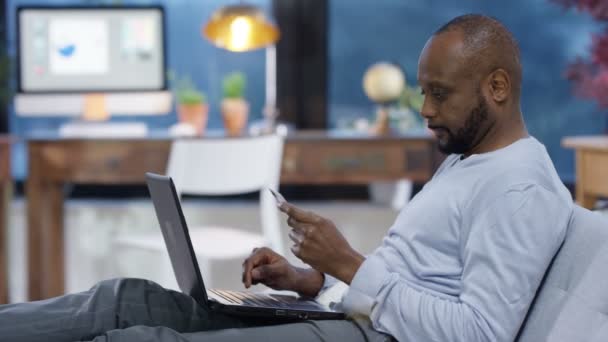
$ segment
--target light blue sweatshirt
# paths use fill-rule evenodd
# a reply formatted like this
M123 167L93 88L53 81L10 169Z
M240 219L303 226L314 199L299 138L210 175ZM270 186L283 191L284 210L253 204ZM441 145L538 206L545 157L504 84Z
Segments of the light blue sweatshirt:
M343 306L350 314L364 314L369 316L376 330L390 334L399 341L440 342L513 341L519 329L547 267L563 240L573 206L571 196L558 177L544 146L532 136L492 152L474 155L462 160L460 155L449 155L433 177L400 213L379 248L369 255L355 275L342 301Z

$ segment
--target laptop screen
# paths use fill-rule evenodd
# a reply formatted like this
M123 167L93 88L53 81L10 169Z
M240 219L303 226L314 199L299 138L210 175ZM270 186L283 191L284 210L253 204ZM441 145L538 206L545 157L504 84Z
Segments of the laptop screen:
M150 173L146 173L146 181L154 206L155 210L178 284L181 290L195 299L201 304L206 305L208 300L206 292L196 257L193 249L185 219L173 181L170 177Z

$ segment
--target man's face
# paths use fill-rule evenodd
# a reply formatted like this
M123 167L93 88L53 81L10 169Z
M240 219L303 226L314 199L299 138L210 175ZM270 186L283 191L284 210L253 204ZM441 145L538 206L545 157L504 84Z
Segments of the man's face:
M467 113L458 114L459 117L464 117L464 123L460 124L451 125L447 122L442 125L438 122L432 122L429 120L428 125L437 138L439 150L446 154L450 154L454 153L461 154L465 153L471 150L480 135L481 129L485 124L488 119L488 105L479 90L476 99L476 106Z
M432 38L427 43L421 54L418 69L418 81L426 97L420 114L427 120L428 127L437 138L439 149L445 154L456 153L462 154L469 152L486 132L490 122L494 121L494 116L490 111L488 103L483 95L482 82L481 78L468 68L461 52L462 48L461 32L446 32Z

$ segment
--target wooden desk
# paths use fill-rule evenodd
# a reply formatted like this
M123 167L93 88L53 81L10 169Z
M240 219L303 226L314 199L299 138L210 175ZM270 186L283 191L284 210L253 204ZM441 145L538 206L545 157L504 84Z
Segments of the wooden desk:
M600 196L608 197L608 136L583 136L579 137L567 137L562 140L562 145L565 147L575 149L576 157L576 199L577 203L586 208L592 208Z
M7 234L8 211L7 210L10 203L11 178L10 167L10 139L5 136L0 136L0 304L8 303L8 257Z
M159 139L95 140L89 139L28 139L29 171L27 186L27 202L29 270L29 300L36 300L64 294L64 232L63 221L64 201L63 186L67 183L108 184L144 184L144 172L164 173L169 154L171 139ZM366 184L372 181L408 178L421 183L429 179L443 157L437 152L434 141L427 137L394 137L378 138L338 136L315 131L297 133L288 137L285 144L281 178L281 184Z

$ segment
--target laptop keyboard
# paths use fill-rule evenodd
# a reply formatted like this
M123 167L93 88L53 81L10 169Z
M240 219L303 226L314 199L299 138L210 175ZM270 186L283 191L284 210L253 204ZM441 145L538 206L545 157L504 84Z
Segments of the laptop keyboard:
M310 308L319 309L316 305L304 302L292 296L273 294L258 294L254 293L219 290L210 290L208 291L234 304L251 306L268 307L273 307L301 309L312 309Z

